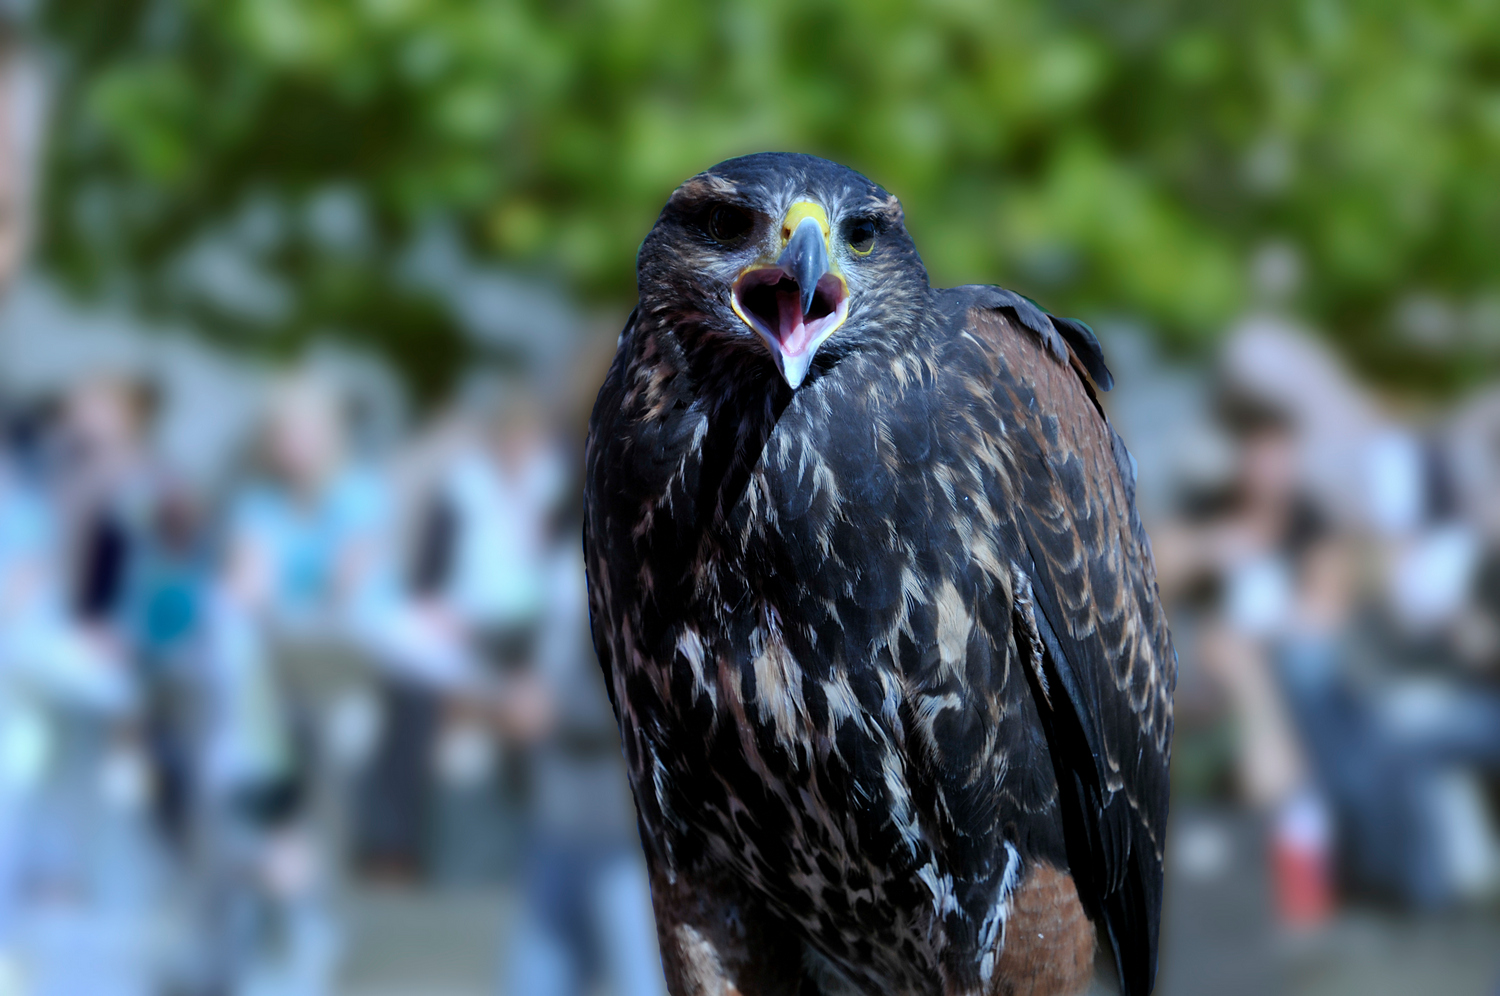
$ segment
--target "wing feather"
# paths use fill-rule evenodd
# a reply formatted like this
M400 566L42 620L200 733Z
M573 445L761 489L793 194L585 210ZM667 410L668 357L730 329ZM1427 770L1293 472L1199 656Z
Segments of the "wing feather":
M1005 442L1013 467L1015 499L1008 524L1023 592L1018 604L1029 602L1042 655L1032 662L1032 690L1046 733L1059 788L1070 867L1084 901L1109 934L1126 996L1148 994L1155 974L1176 659L1158 598L1149 544L1134 507L1134 465L1076 367L1082 367L1100 388L1110 381L1095 339L1081 326L1015 304L1019 296L989 288L965 315L967 326L988 352L1001 407L1008 421Z

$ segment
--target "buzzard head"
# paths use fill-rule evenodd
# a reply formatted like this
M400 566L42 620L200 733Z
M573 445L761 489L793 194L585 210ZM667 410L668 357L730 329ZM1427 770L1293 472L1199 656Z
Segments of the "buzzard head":
M765 153L729 160L689 179L676 189L640 250L638 268L641 313L673 326L691 359L713 363L771 364L794 390L807 378L816 356L826 362L899 333L929 292L927 275L905 226L900 202L878 185L846 167L805 154Z

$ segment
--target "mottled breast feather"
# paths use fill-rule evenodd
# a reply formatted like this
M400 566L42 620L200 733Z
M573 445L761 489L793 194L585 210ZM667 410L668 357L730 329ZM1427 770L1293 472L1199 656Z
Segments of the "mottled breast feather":
M1154 972L1175 661L1157 597L1149 546L1134 509L1130 462L1093 395L1110 378L1092 334L998 288L966 287L887 304L887 335L856 350L829 349L794 393L762 356L728 350L690 361L669 313L633 314L590 421L585 539L594 639L616 710L652 872L669 878L709 866L751 888L839 973L868 992L951 993L995 992L1014 890L1034 868L1067 870L1090 917L1107 928L1128 996L1148 993Z

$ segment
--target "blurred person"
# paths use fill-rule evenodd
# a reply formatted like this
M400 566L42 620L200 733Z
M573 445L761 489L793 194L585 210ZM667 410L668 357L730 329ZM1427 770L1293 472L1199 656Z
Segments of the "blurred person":
M1297 470L1301 493L1331 518L1348 525L1365 525L1380 512L1370 499L1372 456L1395 427L1333 349L1294 315L1291 303L1302 282L1304 267L1300 253L1292 245L1272 243L1254 254L1250 277L1257 304L1225 337L1216 371L1221 389L1274 410L1295 427Z
M9 511L17 516L10 553L21 555L10 564L26 578L8 593L3 653L13 695L17 688L34 711L23 713L21 729L35 729L33 751L41 755L35 786L21 809L23 853L11 882L24 906L30 969L39 992L136 992L157 969L146 941L155 904L165 886L163 857L148 818L156 774L145 744L144 687L131 635L130 607L148 516L161 476L147 444L151 409L149 391L137 377L85 374L70 388L43 436L44 461L14 464Z
M472 682L476 668L458 633L408 591L402 581L393 483L383 469L351 450L346 413L335 385L305 377L289 378L272 393L260 435L256 473L238 487L229 505L223 589L212 610L216 668L220 684L214 779L224 786L232 825L220 836L242 841L227 863L240 869L223 892L227 977L240 978L267 965L267 923L285 923L281 970L315 991L329 986L341 941L326 908L350 847L363 870L387 880L410 882L425 872L434 738L445 697Z
M1446 425L1442 427L1436 445L1451 480L1456 517L1471 528L1478 551L1468 598L1456 611L1450 625L1455 648L1462 664L1492 682L1500 680L1500 504L1494 497L1500 490L1500 391L1492 388L1461 404Z
M649 885L636 834L633 808L618 744L618 732L590 645L586 592L573 517L567 517L565 530L554 531L540 577L546 608L532 665L541 681L541 696L526 704L527 716L511 704L502 727L526 754L529 795L525 847L521 870L522 904L504 948L500 996L583 996L602 982L614 996L665 996L665 986L652 914Z
M46 697L34 678L38 637L63 626L62 587L58 573L57 521L45 492L13 440L0 453L0 974L16 974L17 920L22 900L25 850L23 837L29 806L47 763L51 737L45 709Z
M227 580L234 597L282 632L300 634L347 630L358 613L379 598L389 510L387 490L376 471L352 459L346 449L344 415L332 388L311 380L293 380L281 385L270 400L260 442L260 473L240 488L230 507Z
M83 376L67 393L63 402L53 495L61 510L69 617L97 655L98 667L110 673L97 679L119 689L121 715L129 709L128 719L109 736L114 742L107 763L145 765L138 711L145 695L131 634L131 599L149 529L149 521L162 481L162 471L149 446L149 429L155 404L151 388L143 379L127 374L104 373Z
M426 440L416 460L423 464L407 584L420 610L486 664L483 675L454 690L442 722L434 760L445 790L453 798L489 793L513 811L524 791L524 775L497 740L497 724L513 735L544 698L533 666L547 608L545 576L550 544L566 474L542 405L526 386L514 381L496 384L464 404ZM457 829L448 844L459 851L474 852L477 826ZM502 838L501 851L514 835L509 819L497 813L499 825L484 828Z
M550 413L558 407L538 397L525 383L504 380L465 406L429 440L409 583L417 600L482 652L490 678L452 700L438 748L438 767L452 784L500 778L521 810L520 908L501 949L500 992L513 996L569 996L589 992L600 982L618 996L654 996L665 992L648 891L614 720L589 642L586 595L578 541L580 512Z
M1459 404L1442 432L1441 447L1446 458L1446 466L1451 474L1455 501L1462 518L1474 525L1490 545L1500 545L1500 503L1493 500L1500 489L1500 387L1492 387Z
M1281 915L1291 925L1318 925L1332 912L1330 818L1299 734L1303 720L1294 695L1289 702L1281 685L1291 660L1297 669L1324 667L1348 611L1348 555L1300 483L1298 446L1290 416L1256 399L1234 396L1224 407L1225 420L1238 445L1238 468L1224 507L1212 521L1200 527L1158 529L1155 543L1166 591L1184 585L1191 576L1215 577L1220 591L1217 616L1200 638L1200 659L1224 690L1238 726L1239 787L1248 803L1271 816L1273 866Z
M497 387L500 396L487 415L461 415L442 442L433 484L424 506L412 579L413 586L490 646L492 657L526 659L546 608L545 585L540 581L567 481L566 467L545 420L545 405L520 383L510 382Z
M311 993L328 989L337 957L337 932L327 906L340 846L342 815L333 813L334 827L316 823L315 800L344 788L325 784L331 774L325 763L330 744L313 741L324 715L305 715L303 709L327 710L329 701L299 702L298 691L315 677L295 674L298 669L318 666L342 645L360 645L361 625L379 616L389 582L385 552L389 528L387 487L376 471L352 459L345 449L343 417L336 394L326 385L306 378L281 383L269 400L259 442L257 471L232 494L226 527L223 582L210 607L209 663L213 688L204 780L212 797L212 830L206 833L217 884L208 891L218 938L210 974L223 986L269 976ZM387 811L402 812L405 800L395 800ZM291 654L299 646L311 648L305 656Z
M208 512L201 497L178 483L170 483L157 496L145 527L131 583L128 636L145 696L144 734L153 764L156 814L163 833L180 853L190 848L196 745L201 738L201 704L207 609L214 580L214 561Z
M1485 519L1464 503L1455 454L1438 435L1409 431L1387 442L1383 476L1392 480L1371 491L1402 494L1402 515L1387 516L1374 540L1380 583L1371 596L1365 651L1377 672L1366 694L1375 727L1411 770L1411 794L1421 878L1410 881L1407 895L1424 908L1500 896L1500 835L1484 798L1482 778L1500 776L1500 691L1487 673L1487 636L1494 621L1488 606Z
M129 672L131 592L164 475L149 447L149 425L155 400L148 385L127 375L101 374L83 378L67 393L62 408L56 451L49 469L54 482L53 493L63 519L69 614L82 631L123 671Z
M0 628L0 640L11 679L26 686L30 693L108 715L128 714L134 698L129 672L118 654L123 644L118 627L125 568L123 522L111 506L111 488L76 488L78 464L59 468L56 445L61 434L56 407L26 412L11 419L5 447L0 452L0 504L5 522L4 589L0 610L6 624ZM94 490L97 505L79 493Z

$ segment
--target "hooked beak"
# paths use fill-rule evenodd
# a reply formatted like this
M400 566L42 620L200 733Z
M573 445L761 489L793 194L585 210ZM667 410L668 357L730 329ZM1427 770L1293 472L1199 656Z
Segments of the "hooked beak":
M742 273L733 288L732 301L737 315L766 341L786 382L795 389L803 382L817 349L848 316L848 286L832 266L829 250L829 224L822 207L806 200L793 205L782 223L782 250L773 264L756 264Z
M800 220L777 261L777 266L792 277L800 289L802 313L806 314L811 310L818 283L822 276L829 271L829 256L825 238L817 218L811 215L806 215Z

